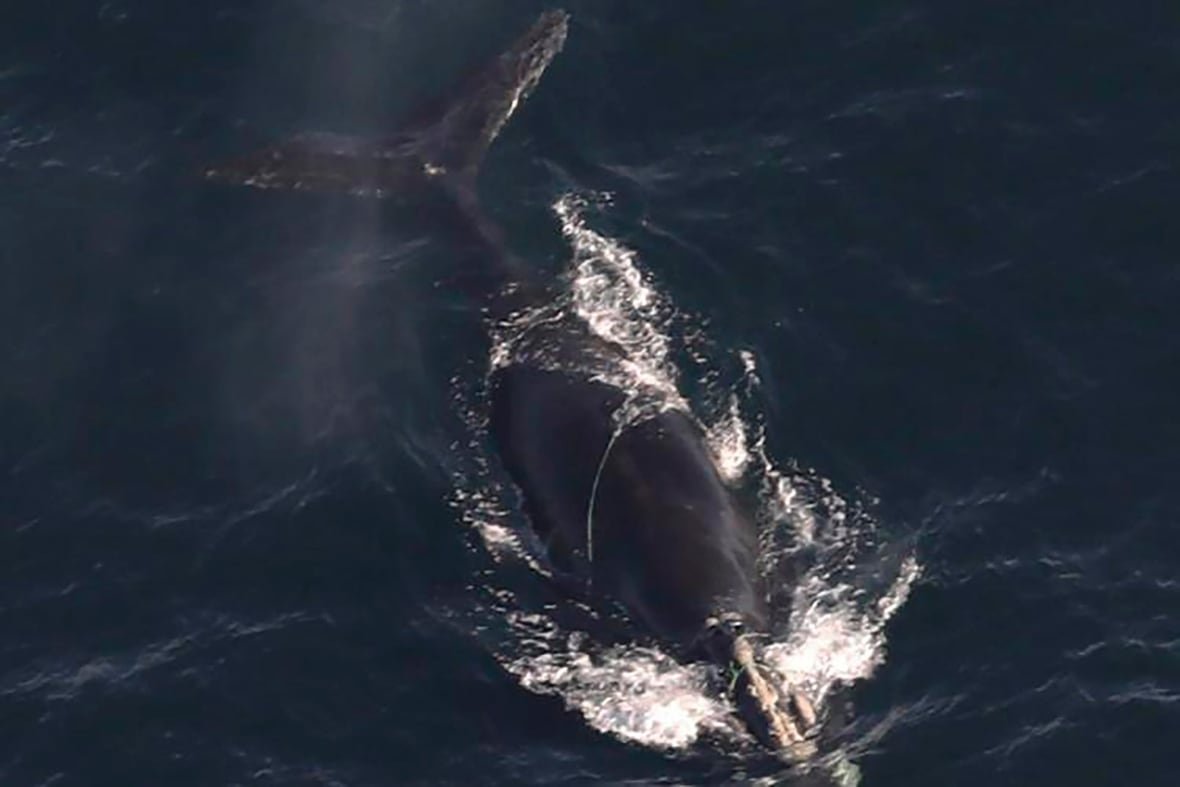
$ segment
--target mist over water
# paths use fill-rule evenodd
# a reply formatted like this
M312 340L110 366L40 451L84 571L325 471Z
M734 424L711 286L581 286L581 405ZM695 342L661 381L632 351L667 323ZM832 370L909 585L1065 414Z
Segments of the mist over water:
M969 3L572 2L569 44L489 154L480 195L516 253L559 287L555 302L492 327L455 286L464 263L426 217L367 200L233 189L200 181L202 166L302 132L377 135L530 23L544 3L392 0L156 2L121 0L13 9L0 37L0 619L0 783L5 785L738 783L1171 785L1170 734L1178 728L1177 343L1175 89L1180 73L1171 17L1163 5L1039 7ZM510 359L561 367L546 340L562 330L592 330L626 351L581 367L627 390L629 419L667 406L689 410L703 424L723 475L756 508L777 626L760 648L825 711L823 756L808 774L768 761L734 722L717 674L678 662L615 616L584 608L555 589L485 430L487 374Z

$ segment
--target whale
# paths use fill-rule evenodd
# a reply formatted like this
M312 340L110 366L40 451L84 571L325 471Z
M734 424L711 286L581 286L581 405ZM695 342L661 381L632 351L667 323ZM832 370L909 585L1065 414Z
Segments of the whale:
M488 425L493 444L520 498L524 516L562 588L616 605L642 630L686 661L710 661L725 676L726 690L742 724L758 742L793 762L815 755L816 710L804 693L787 685L757 654L769 627L767 591L758 577L759 540L755 520L720 474L701 423L686 408L662 407L627 416L628 391L589 370L589 360L622 356L622 347L576 326L538 328L529 338L564 360L556 366L518 360L495 366L488 377ZM379 139L358 139L326 134L305 134L205 169L208 179L260 188L330 192L401 201L426 198L445 217L441 225L464 252L465 265L475 266L462 284L492 324L555 298L554 284L543 282L507 245L502 229L481 210L477 188L478 170L489 148L565 44L571 18L562 10L546 11L506 49L462 78L453 91L407 120L397 132Z

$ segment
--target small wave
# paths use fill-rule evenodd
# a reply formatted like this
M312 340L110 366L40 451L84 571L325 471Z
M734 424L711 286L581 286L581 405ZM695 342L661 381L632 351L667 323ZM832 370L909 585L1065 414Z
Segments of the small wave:
M133 653L116 656L98 656L78 664L57 666L39 671L1 689L0 695L41 694L51 700L70 700L86 687L97 683L112 688L126 684L142 674L171 662L195 641L195 635L185 634L177 637L150 644Z
M98 686L114 691L133 688L142 677L176 663L195 650L223 640L235 640L285 629L291 626L324 619L320 616L305 612L291 612L260 620L245 620L228 616L218 616L211 621L190 627L184 632L157 640L128 651L98 655L73 661L64 660L52 665L40 665L29 673L0 687L0 696L41 695L50 700L69 701L89 687Z
M26 154L42 148L54 140L56 134L52 129L37 126L21 125L9 115L0 115L0 164L15 166L25 163ZM40 166L50 167L56 163L46 158Z

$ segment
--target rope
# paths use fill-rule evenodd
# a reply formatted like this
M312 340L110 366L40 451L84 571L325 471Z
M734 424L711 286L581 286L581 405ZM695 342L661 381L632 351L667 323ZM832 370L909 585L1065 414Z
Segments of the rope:
M620 426L613 432L606 446L594 477L588 506L586 528L586 539L588 560L592 567L594 557L593 544L593 530L592 526L594 509L597 492L606 461L615 442L623 430Z

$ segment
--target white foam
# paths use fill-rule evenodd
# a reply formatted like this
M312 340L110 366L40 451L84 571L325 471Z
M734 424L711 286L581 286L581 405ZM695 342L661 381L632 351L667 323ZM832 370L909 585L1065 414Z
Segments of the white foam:
M739 398L736 394L731 394L728 409L724 418L707 429L707 440L714 456L718 471L727 483L736 484L745 474L750 466L753 457L749 449L747 431L741 415Z
M600 338L620 348L622 352L617 364L598 369L598 374L630 394L634 403L652 397L656 406L688 408L677 387L677 371L670 359L671 341L666 331L670 308L636 263L636 253L617 241L590 229L583 216L590 203L575 195L565 195L554 204L553 209L561 224L561 228L573 251L570 285L572 311Z
M733 733L732 710L726 702L707 691L708 672L702 665L682 666L661 651L632 646L611 648L600 653L583 650L584 642L572 637L566 648L517 659L505 664L509 671L518 676L523 686L533 691L558 695L568 707L580 713L591 727L620 739L660 749L682 749L695 743L705 733L720 734Z
M851 585L832 585L817 571L807 574L795 590L792 622L785 641L774 642L765 647L764 658L792 685L801 687L820 705L834 687L869 678L885 658L885 626L892 615L904 602L910 588L921 572L916 560L909 557L885 594L874 602L867 602L861 589Z

